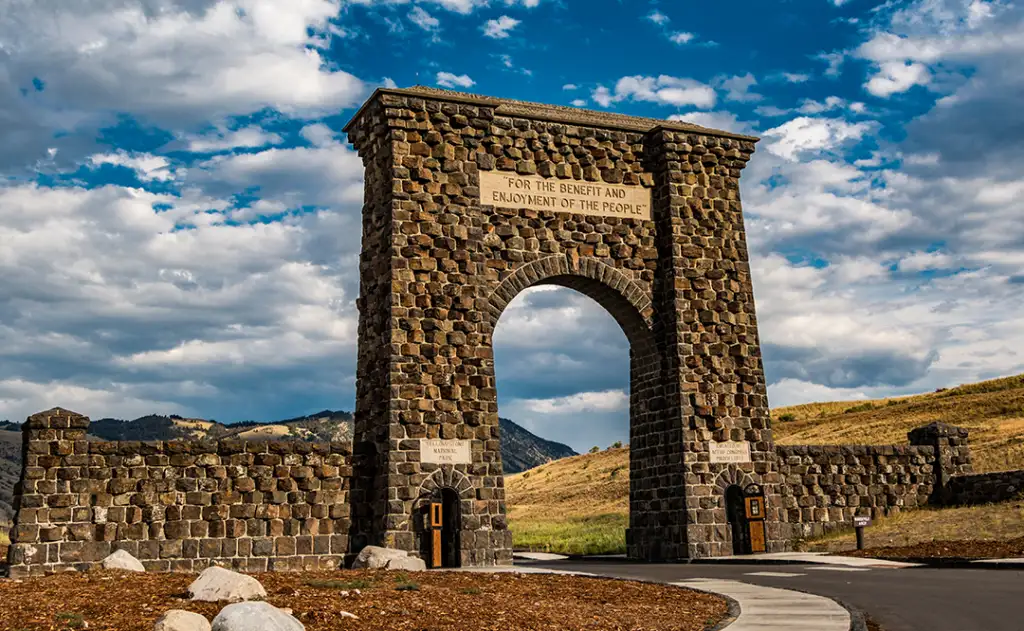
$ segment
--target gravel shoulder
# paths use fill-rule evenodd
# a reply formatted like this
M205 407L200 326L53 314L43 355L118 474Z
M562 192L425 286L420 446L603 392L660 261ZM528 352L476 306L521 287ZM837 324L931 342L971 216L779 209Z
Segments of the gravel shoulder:
M859 551L855 550L840 552L844 556L863 557L898 560L905 559L984 559L1024 558L1024 536L1014 539L998 541L974 540L944 540L923 542L910 545L870 547Z

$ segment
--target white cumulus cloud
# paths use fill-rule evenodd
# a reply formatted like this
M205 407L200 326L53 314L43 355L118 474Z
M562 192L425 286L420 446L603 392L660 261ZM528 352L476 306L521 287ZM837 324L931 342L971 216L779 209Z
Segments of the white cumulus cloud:
M840 118L817 118L801 116L764 132L763 136L768 141L766 147L769 152L790 160L798 160L802 154L833 150L846 142L859 140L872 126L866 122L852 123Z
M443 71L436 74L436 83L442 87L453 88L457 87L468 88L475 85L475 81L465 74L460 75L456 75L450 72Z
M508 38L511 30L512 30L521 23L521 21L504 15L496 19L492 19L487 21L482 28L486 37L497 39L501 39Z
M679 107L690 106L706 109L714 107L717 97L714 88L697 80L663 75L656 77L638 75L620 78L616 84L614 93L604 86L598 86L592 93L592 99L606 108L613 103L628 100L652 102L664 105L670 105Z

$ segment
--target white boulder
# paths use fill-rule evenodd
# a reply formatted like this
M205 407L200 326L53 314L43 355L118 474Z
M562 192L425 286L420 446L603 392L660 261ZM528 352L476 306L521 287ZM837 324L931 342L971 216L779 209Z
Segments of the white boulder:
M125 550L117 550L102 560L101 564L104 569L113 570L121 570L135 572L146 572L145 568L141 562Z
M266 598L267 594L262 585L254 578L223 568L214 566L206 569L200 575L188 588L188 594L191 600L213 602L226 601L235 603Z
M191 612L180 610L170 610L155 623L154 631L211 631L211 626L204 616Z
M411 557L406 551L375 546L367 546L360 551L352 565L352 569L383 569L413 571L426 571L425 562L417 557Z
M389 560L384 569L393 570L416 571L426 571L426 566L425 561L417 557L409 556L402 558L394 558Z
M225 606L214 619L212 625L212 631L305 631L304 625L290 614L265 602L245 602Z

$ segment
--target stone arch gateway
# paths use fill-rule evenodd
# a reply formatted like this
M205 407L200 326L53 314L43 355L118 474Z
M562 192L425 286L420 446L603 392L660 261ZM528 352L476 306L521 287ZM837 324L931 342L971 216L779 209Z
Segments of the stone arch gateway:
M511 563L511 534L506 520L492 343L493 330L505 306L522 290L540 283L574 288L601 303L624 329L631 346L630 432L631 436L629 556L637 559L674 560L732 553L729 524L717 480L745 478L762 485L767 499L769 551L787 545L779 527L779 476L771 432L739 192L739 178L757 139L691 125L416 87L377 90L345 128L365 165L356 410L351 504L353 551L373 543L420 553L423 535L416 514L422 486L441 476L460 483L460 547L463 566Z

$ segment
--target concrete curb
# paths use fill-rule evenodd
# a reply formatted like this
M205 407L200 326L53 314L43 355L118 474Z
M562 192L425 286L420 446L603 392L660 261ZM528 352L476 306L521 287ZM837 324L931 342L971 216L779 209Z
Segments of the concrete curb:
M726 617L717 624L706 631L723 631L737 620L742 612L738 601L729 596L722 594L715 594L726 600L728 607L728 612Z

